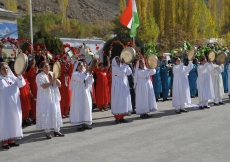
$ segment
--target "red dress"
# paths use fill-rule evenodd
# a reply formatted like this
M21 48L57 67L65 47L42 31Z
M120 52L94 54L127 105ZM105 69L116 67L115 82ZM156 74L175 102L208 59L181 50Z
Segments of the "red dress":
M101 70L97 67L96 66L94 70L97 76L96 89L96 103L98 107L98 108L102 109L100 108L105 108L106 106L109 102L109 98L108 91L109 91L108 84L108 80L107 76L108 72L108 69L105 69Z
M31 109L31 104L30 100L31 102L30 88L28 80L28 76L26 72L22 74L26 83L26 85L24 87L20 88L19 87L20 93L20 97L22 112L22 119L23 121L29 119L29 112Z
M36 105L37 91L36 76L37 75L36 70L35 68L31 66L28 73L28 80L30 84L31 92L33 96L32 98L31 96L31 118L32 120L36 120Z
M69 68L66 71L66 67L65 64L62 64L61 69L61 74L60 79L61 83L61 87L59 88L61 96L60 107L61 105L61 114L64 115L68 115L70 108L71 99L72 93L70 89L69 90L70 86L70 82L73 69L73 65L71 64Z

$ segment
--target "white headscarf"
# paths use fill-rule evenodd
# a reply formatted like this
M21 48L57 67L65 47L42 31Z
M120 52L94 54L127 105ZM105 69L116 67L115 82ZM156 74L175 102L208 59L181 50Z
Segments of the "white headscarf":
M138 60L135 68L134 79L134 89L136 85L138 80L138 72L140 68L139 69L140 64L140 60ZM148 69L146 68L144 60L142 60L144 64L144 70Z
M119 67L121 67L121 63L120 61L120 66L117 64L116 59L117 58L121 61L119 57L117 56L115 56L112 61L112 66Z
M15 76L6 62L1 62L0 65L1 68L3 65L7 65L8 69L8 73L7 77L13 78L14 80L18 77ZM3 78L4 77L1 73L0 71L0 77ZM0 68L0 70L1 70L1 69Z
M77 61L74 66L72 73L72 75L75 71L76 73L77 68L79 63L84 63L81 61ZM73 90L72 82L73 82L72 78L74 77L71 77L70 85L70 89ZM85 66L84 68L83 66L83 72L87 71L86 70Z

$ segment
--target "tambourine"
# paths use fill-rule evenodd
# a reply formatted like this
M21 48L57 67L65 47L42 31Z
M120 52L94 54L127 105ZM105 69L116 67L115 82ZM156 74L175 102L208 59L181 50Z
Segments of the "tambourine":
M150 54L147 58L147 63L150 69L155 69L158 65L158 59L156 55L152 54Z
M53 71L55 79L59 78L61 74L61 66L59 62L55 62L53 65Z
M195 47L193 46L188 52L187 57L188 55L188 60L190 61L194 58L196 51Z
M214 50L211 50L208 55L209 60L212 62L215 60L216 56L216 54Z
M23 74L26 70L28 66L28 58L26 54L22 53L20 55L19 53L15 61L14 65L14 69L16 74L19 75Z
M224 64L222 63L226 62L227 58L227 54L225 52L221 52L216 56L216 61L220 64Z
M130 47L127 47L123 49L121 53L120 58L121 60L123 58L126 64L128 64L133 61L136 55L136 52L134 48Z
M99 58L99 55L95 54L93 57L89 67L87 71L91 73L93 70Z

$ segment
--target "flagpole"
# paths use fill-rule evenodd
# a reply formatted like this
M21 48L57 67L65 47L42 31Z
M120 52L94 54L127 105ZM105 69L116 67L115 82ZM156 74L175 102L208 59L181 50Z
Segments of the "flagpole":
M133 17L132 23L132 27L131 25L132 29L133 37L133 42L135 48L135 42L134 29L133 24L134 26L134 20L133 7L133 0L132 1L132 19Z
M33 48L33 28L32 15L32 0L30 0L29 4L30 2L30 33L31 41L31 45ZM31 55L33 51L33 49L32 47L31 49Z

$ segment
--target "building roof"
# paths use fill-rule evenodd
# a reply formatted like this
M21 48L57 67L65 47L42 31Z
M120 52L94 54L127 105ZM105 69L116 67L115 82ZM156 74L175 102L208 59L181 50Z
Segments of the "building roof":
M1 8L0 9L0 15L1 17L5 17L18 18L19 17L19 13L14 12Z

